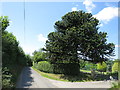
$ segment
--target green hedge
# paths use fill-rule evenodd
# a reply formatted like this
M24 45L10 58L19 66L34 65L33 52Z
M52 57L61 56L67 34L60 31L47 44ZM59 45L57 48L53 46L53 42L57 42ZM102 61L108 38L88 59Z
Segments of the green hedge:
M17 79L19 75L24 67L25 66L30 64L31 62L31 57L30 59L29 55L26 55L23 50L19 45L19 43L16 38L13 34L7 31L6 30L6 29L9 25L9 21L7 16L0 16L0 26L1 24L2 28L0 28L0 33L2 33L1 36L2 34L2 39L1 37L0 41L2 41L2 52L0 52L2 55L2 72L1 72L2 74L2 88L15 88L16 86ZM1 70L1 67L0 69Z
M37 65L37 63L34 64L34 68L35 68L41 71L50 73L63 74L71 75L75 75L79 74L79 64L75 63L57 63L51 64L47 61L40 61L40 63L39 61Z
M80 70L79 71L80 67L78 63L57 63L52 65L54 65L54 71L53 69L54 73L60 73L70 75L75 75L79 74Z
M38 70L50 73L54 72L53 71L53 67L49 62L45 61L41 61L39 62L38 63L38 67L37 65Z

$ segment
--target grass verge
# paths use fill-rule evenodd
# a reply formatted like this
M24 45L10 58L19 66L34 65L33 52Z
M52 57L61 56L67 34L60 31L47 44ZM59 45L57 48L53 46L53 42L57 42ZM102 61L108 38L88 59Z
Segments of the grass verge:
M60 81L73 82L79 82L90 81L94 81L91 79L91 75L90 74L86 74L80 73L80 75L74 76L69 75L59 74L48 73L42 72L37 69L33 67L32 67L34 70L38 72L41 76L51 79Z
M89 70L79 70L82 72L91 73L91 71Z
M62 78L63 74L55 74L42 72L37 69L33 67L32 68L36 71L42 76L50 79L62 81L66 81L67 83L68 80L61 79L61 76Z

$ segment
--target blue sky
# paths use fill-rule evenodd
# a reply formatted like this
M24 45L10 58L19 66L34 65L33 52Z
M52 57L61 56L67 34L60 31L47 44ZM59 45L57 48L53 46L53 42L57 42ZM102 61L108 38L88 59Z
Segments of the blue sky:
M100 27L99 31L103 31L108 33L108 43L111 42L115 44L116 46L115 52L116 50L116 56L113 58L117 58L118 56L118 3L116 2L93 2L89 0L85 0L84 2L26 2L25 5L25 32L24 29L24 3L22 2L3 2L2 5L2 15L5 16L9 16L10 21L10 25L7 29L8 31L13 33L16 37L17 39L20 43L20 45L27 54L31 54L34 50L37 50L45 46L45 40L47 40L47 36L50 32L54 31L54 23L59 20L61 20L61 17L67 13L68 12L79 10L81 10L92 13L94 17L95 17L100 20Z

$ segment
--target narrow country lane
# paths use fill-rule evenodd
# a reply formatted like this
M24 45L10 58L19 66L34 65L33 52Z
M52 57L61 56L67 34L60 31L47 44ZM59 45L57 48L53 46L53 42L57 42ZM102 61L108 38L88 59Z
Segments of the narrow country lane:
M96 88L93 90L96 90L97 87L97 90L101 90L102 87L102 90L109 90L106 88L110 88L112 86L112 82L110 81L100 81L84 82L66 82L54 80L42 77L41 75L30 67L25 67L22 72L19 78L16 88L93 88L91 89Z
M25 67L22 72L17 83L16 89L17 88L58 88L56 86L52 85L50 81L45 78L41 76L40 75L40 74L35 71L30 67Z

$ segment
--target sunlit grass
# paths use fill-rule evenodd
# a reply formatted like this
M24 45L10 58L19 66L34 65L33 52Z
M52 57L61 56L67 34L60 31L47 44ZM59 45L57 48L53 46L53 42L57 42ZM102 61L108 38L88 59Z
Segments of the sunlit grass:
M61 78L63 75L64 74L55 74L42 72L33 67L32 68L36 71L42 76L50 79L62 81L69 81Z
M79 70L82 72L91 73L91 71L87 70Z
M36 71L42 76L50 79L62 81L71 82L80 82L89 81L93 81L91 78L90 74L84 75L82 72L80 75L74 76L69 75L59 74L48 73L42 72L33 67L32 68Z

